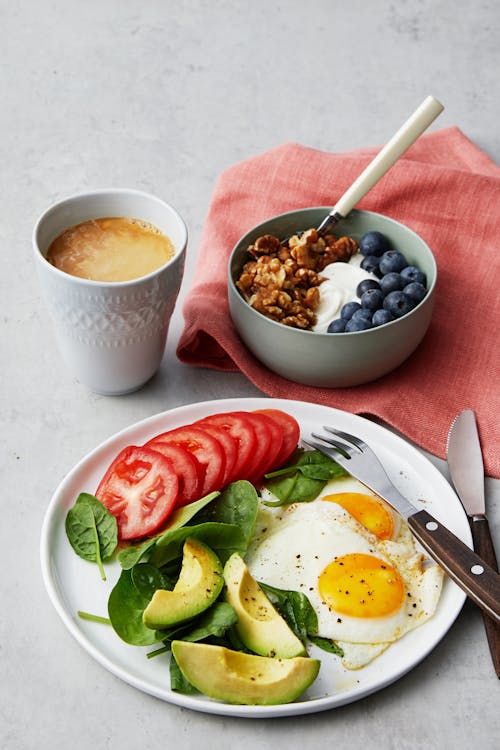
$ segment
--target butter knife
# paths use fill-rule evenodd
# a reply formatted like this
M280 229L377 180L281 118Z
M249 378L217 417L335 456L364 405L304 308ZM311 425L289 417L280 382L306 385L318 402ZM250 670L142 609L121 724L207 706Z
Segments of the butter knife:
M493 570L498 571L498 565L485 509L484 478L484 466L475 416L473 410L467 409L458 414L450 428L447 444L447 458L451 477L455 488L469 519L472 533L475 551ZM489 646L496 674L500 679L500 625L483 612L484 622Z

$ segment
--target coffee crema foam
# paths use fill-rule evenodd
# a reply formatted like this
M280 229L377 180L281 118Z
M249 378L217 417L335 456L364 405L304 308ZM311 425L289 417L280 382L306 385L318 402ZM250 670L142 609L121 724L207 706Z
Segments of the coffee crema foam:
M88 220L65 230L50 244L46 257L49 262L60 270L71 275L90 280L109 282L119 282L131 280L147 275L161 267L175 255L175 249L169 238L154 225L138 218L118 217L109 217Z

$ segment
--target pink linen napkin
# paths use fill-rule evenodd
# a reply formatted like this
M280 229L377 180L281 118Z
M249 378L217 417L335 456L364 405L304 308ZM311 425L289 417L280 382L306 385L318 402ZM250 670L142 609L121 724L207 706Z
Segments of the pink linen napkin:
M500 269L500 169L455 126L422 136L359 204L359 208L375 211L400 221L421 235L435 253L438 269L436 305L429 330L415 353L393 372L372 383L351 388L325 389L296 384L271 372L246 349L233 327L227 301L227 260L234 245L247 230L274 215L302 207L334 204L379 149L371 148L340 154L322 152L290 142L228 168L218 179L202 237L194 280L183 307L185 326L177 347L178 358L185 363L229 371L241 371L268 396L320 403L354 413L380 418L429 452L444 458L448 429L455 415L465 407L476 411L484 453L486 473L500 478L499 424L499 395L500 355L498 346Z

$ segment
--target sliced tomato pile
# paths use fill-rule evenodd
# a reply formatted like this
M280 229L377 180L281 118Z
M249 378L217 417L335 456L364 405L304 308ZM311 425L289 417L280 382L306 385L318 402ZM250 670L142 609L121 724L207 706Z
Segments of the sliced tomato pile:
M251 412L239 411L211 415L191 424L158 434L142 446L128 446L116 457L101 481L95 494L117 519L119 538L125 540L138 539L151 534L162 526L174 508L185 505L223 487L234 480L246 479L256 484L267 473L283 465L296 449L300 434L300 428L295 418L277 409L264 409Z
M158 435L154 440L149 442L149 447L154 449L154 445L164 444L182 447L192 455L198 463L198 476L200 481L199 498L220 487L225 472L225 455L221 443L208 432L194 425L188 425Z

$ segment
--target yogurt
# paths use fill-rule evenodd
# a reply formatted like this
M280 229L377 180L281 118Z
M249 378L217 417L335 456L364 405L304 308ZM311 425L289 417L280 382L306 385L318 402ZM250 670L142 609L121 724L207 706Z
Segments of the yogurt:
M331 263L321 271L321 276L326 279L319 285L320 301L316 311L317 321L311 330L321 333L326 333L329 325L332 321L340 316L340 312L343 305L350 301L359 301L355 291L358 285L363 279L373 279L378 281L377 277L361 268L360 265L363 259L362 253L357 252L348 263L340 262Z

